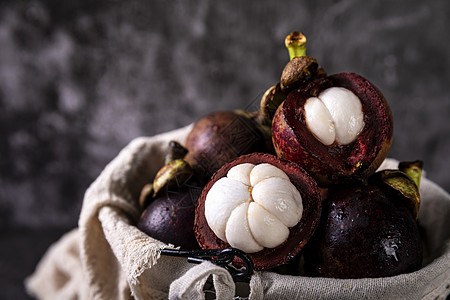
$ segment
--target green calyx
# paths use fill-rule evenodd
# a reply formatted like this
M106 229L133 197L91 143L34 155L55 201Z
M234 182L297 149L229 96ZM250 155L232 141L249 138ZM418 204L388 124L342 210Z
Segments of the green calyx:
M414 219L417 220L421 202L419 188L423 164L420 160L415 162L403 162L399 164L399 170L384 170L377 173L377 178L381 181L383 185L396 192L400 197L403 202L410 211Z
M165 190L166 191L170 189L175 189L179 188L189 180L194 177L194 172L190 164L185 161L184 158L188 151L182 145L174 141L170 141L168 151L165 160L165 164L156 174L153 182L145 185L141 191L139 202L142 208L146 207L150 203Z
M165 188L174 187L178 187L182 186L185 182L193 176L193 171L190 165L183 159L177 159L171 161L167 164L162 167L157 173L153 182L153 196L155 197L159 192Z
M412 162L400 162L399 165L399 170L400 170L407 174L415 183L418 188L420 187L420 184L423 166L423 162L421 161L414 161Z

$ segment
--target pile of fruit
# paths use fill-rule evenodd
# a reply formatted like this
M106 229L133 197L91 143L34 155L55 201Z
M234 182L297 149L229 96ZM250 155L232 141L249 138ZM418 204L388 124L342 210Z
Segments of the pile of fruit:
M379 89L362 76L352 73L327 74L316 59L306 55L306 37L298 31L286 36L285 42L291 58L282 73L280 81L264 93L259 110L255 112L237 111L216 112L197 120L183 145L171 141L165 164L157 174L153 182L143 188L140 200L143 211L137 226L152 237L185 249L221 249L233 247L245 252L252 258L255 270L269 270L286 274L346 278L384 277L415 271L422 266L422 242L417 223L420 200L419 187L422 165L420 161L400 164L399 169L376 171L389 153L393 136L393 118L388 104Z

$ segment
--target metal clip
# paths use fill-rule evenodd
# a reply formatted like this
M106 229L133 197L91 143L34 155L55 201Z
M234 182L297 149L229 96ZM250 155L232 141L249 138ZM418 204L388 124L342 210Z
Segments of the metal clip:
M187 257L188 262L198 264L205 261L209 261L226 269L231 275L235 282L250 282L250 277L253 273L253 263L249 255L239 249L233 248L226 248L224 249L189 250L161 249L161 254L163 255L181 257ZM245 266L239 269L233 266L232 263L236 256L237 257L244 262Z

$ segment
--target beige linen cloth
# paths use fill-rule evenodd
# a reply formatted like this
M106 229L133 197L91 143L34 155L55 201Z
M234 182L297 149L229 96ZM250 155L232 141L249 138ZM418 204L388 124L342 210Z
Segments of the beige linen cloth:
M143 137L135 139L118 154L107 166L86 192L78 227L67 233L49 249L37 266L35 272L26 279L25 285L29 294L39 299L203 299L210 294L203 291L206 281L212 277L216 299L233 299L237 293L247 290L242 296L251 299L444 299L450 293L450 197L442 188L423 177L421 187L422 203L419 219L423 231L425 256L424 267L414 273L385 278L348 280L279 275L271 272L255 272L249 284L239 285L239 290L226 270L208 262L197 265L188 263L184 258L160 256L160 249L171 247L142 233L134 226L140 214L138 199L141 188L152 179L163 163L169 140L183 141L191 126L152 137ZM384 168L396 168L396 160L389 159L384 162Z

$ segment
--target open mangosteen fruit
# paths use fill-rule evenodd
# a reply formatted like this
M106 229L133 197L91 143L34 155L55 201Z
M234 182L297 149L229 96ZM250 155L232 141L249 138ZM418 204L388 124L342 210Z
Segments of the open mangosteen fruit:
M321 196L318 185L312 177L296 164L266 153L254 153L243 155L221 167L212 177L202 191L197 204L194 229L199 245L204 249L220 249L232 247L240 249L249 254L254 264L255 270L270 269L288 263L305 245L314 232L320 219L321 207ZM239 266L239 261L233 262Z
M423 252L422 241L417 222L418 210L420 206L420 196L417 182L409 175L412 169L418 170L416 162L405 170L386 170L375 173L366 184L334 187L324 201L321 222L313 237L305 248L304 255L305 269L308 275L313 276L340 278L371 278L392 276L412 272L421 268Z
M298 163L318 181L319 185L324 186L362 181L375 172L387 155L391 146L393 135L393 119L388 103L378 88L369 81L358 74L350 73L340 73L310 81L289 93L285 101L280 105L275 113L272 124L272 132L273 144L278 157Z

